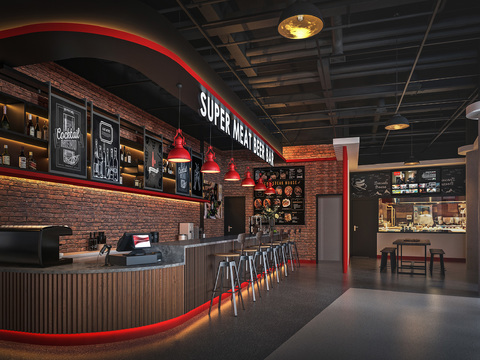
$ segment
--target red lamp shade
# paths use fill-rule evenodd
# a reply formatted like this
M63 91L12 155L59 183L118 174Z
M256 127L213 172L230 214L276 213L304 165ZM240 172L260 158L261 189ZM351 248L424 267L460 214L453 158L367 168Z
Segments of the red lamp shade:
M265 195L273 195L275 194L275 190L272 186L272 182L270 181L267 182L268 186L266 190L265 191Z
M233 157L231 159L229 165L229 169L228 171L225 175L224 180L229 181L238 181L240 180L240 176L238 172L234 169L236 168Z
M175 136L174 139L174 149L171 150L168 155L168 161L174 163L189 162L191 161L191 157L189 151L187 151L184 147L185 143L185 139L182 134L182 130L178 128Z
M251 174L249 170L249 167L247 167L247 169L245 173L245 177L242 181L241 186L248 187L254 187L255 185L255 181L251 178Z
M261 174L256 185L255 186L254 190L257 191L263 191L261 192L268 190L263 182L263 180Z
M204 164L202 165L201 172L204 173L219 173L220 171L219 165L214 161L215 157L215 153L213 151L212 146L209 146L209 147L206 154L206 160Z

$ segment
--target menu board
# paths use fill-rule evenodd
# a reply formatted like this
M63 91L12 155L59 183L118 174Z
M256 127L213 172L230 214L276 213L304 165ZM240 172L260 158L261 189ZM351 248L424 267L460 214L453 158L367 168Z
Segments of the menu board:
M203 181L203 173L201 173L202 162L202 158L198 156L196 156L192 154L192 161L191 165L192 167L191 171L192 183L192 196L199 197L203 197L203 191L202 187Z
M276 225L305 225L305 169L302 165L295 167L254 168L254 178L256 182L261 175L266 186L268 181L270 181L275 191L275 195L267 195L263 192L254 191L254 215L261 215L265 208L277 209L278 219L274 220Z
M182 163L176 163L176 192L177 194L186 195L190 195L190 172L191 162L186 162Z
M352 198L359 198L382 197L391 197L390 176L390 172L384 171L385 172L361 173L352 173L350 177L351 189L351 194Z
M50 93L49 110L49 120L50 124L49 131L49 172L81 178L87 178L87 110L86 106L81 106L61 97Z
M442 168L441 181L442 193L445 195L453 195L462 196L466 194L465 179L466 176L465 171L465 166L461 166L459 167L446 167Z
M153 190L162 191L163 189L163 140L156 139L150 136L146 135L144 137L144 188Z
M97 113L92 110L91 132L92 146L92 173L91 178L95 180L99 180L104 182L119 183L120 173L120 161L119 157L120 139L119 135L120 127L119 121L104 116Z
M440 177L441 169L419 169L418 171L419 193L424 194L426 193L431 194L440 193L441 189Z

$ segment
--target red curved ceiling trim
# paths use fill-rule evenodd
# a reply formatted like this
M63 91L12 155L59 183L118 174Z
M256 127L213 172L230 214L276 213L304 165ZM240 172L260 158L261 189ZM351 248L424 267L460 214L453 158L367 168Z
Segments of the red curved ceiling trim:
M155 42L134 34L120 30L109 28L102 26L88 24L74 23L37 23L4 30L0 31L0 39L29 34L43 32L52 32L56 31L77 32L87 33L111 37L131 42L151 49L168 57L177 63L194 78L201 84L212 94L238 118L247 126L261 139L272 148L272 149L283 161L286 158L274 148L242 117L221 97L190 67L180 57L170 50Z

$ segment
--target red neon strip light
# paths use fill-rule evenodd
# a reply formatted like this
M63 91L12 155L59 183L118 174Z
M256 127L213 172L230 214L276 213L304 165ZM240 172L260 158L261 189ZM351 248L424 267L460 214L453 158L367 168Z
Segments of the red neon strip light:
M4 330L0 330L0 340L6 341L52 346L69 346L88 345L110 343L135 339L156 334L170 330L183 324L206 310L210 308L210 300L202 305L181 316L155 324L139 327L127 329L110 331L72 334L43 334ZM232 295L231 292L222 294L222 301ZM213 299L212 307L218 303L219 298L218 296ZM250 285L247 281L241 284L242 289Z
M299 159L289 159L285 160L286 163L290 163L305 162L309 162L328 161L336 161L336 157L330 157L326 158L317 158Z
M56 183L79 186L119 192L138 194L180 200L203 203L208 202L208 200L183 196L179 195L134 188L111 184L98 182L82 179L65 177L44 173L5 167L0 167L0 175L32 180L38 180Z
M349 258L348 250L349 238L348 226L349 224L348 218L349 212L349 202L348 193L349 189L348 172L348 159L347 148L345 145L343 148L343 274L347 273Z
M191 68L176 54L170 50L155 42L134 34L119 30L96 25L73 23L40 23L17 27L0 31L0 39L40 32L47 32L62 31L88 33L93 34L106 36L131 42L151 49L168 57L177 63L195 79L201 84L238 118L247 126L262 140L283 160L286 158L274 148L242 117L221 97Z

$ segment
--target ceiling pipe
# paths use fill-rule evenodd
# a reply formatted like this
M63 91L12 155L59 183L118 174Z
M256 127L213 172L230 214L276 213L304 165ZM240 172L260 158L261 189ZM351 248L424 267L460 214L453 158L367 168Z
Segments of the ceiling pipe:
M283 137L287 142L289 144L291 144L289 140L281 130L263 107L258 100L236 72L214 44L209 36L198 23L193 17L188 10L183 4L181 0L176 0L179 5L185 13L195 25L200 32L201 32L204 37L210 44L217 54L227 66L240 83L248 93L257 105Z

